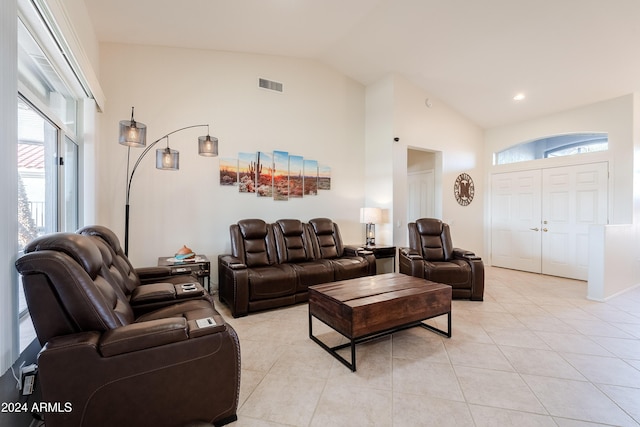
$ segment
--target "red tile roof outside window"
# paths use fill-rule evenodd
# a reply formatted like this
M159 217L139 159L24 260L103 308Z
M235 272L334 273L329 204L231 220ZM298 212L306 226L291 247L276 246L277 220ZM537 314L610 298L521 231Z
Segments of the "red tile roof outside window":
M44 148L42 144L20 143L18 145L18 169L44 169Z

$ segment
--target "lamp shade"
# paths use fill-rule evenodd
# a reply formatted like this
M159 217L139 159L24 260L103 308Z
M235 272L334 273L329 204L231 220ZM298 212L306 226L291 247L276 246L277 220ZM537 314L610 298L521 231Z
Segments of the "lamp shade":
M134 107L132 107L131 118L130 120L123 120L119 122L119 143L126 146L139 148L146 146L146 132L147 128L145 124L136 122L134 118Z
M138 148L146 146L146 125L133 121L123 120L119 122L119 144Z
M179 170L179 152L168 147L156 150L156 168L164 170Z
M379 208L369 208L365 207L360 209L360 222L366 224L376 224L381 223L382 219L382 210Z
M206 136L202 136L198 138L198 149L199 155L209 157L214 157L218 155L218 139L214 137L213 138L208 135Z

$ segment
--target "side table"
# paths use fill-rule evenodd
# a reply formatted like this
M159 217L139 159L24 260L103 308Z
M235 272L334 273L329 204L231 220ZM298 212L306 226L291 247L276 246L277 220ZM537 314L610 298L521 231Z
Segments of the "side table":
M372 252L376 259L393 258L393 272L396 272L396 246L377 246L364 246L364 249Z
M197 254L194 259L178 260L174 257L158 257L158 266L168 266L171 270L171 275L189 274L191 273L195 274L202 285L210 294L210 260L204 255ZM205 279L206 281L206 287L205 284Z

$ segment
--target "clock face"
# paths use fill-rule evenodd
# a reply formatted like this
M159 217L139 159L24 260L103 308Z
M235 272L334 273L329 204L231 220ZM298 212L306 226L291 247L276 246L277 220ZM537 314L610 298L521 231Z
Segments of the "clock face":
M474 184L472 179L467 173L461 173L456 179L454 186L454 195L457 201L460 205L465 206L469 205L472 201L475 193Z

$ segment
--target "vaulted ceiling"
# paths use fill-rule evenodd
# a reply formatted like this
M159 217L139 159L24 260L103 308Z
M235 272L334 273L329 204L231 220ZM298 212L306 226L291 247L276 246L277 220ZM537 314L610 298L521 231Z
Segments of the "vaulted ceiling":
M367 86L392 72L403 76L485 128L511 123L635 92L640 90L640 1L636 0L179 0L84 0L100 42L131 43L278 55L319 60ZM527 96L521 101L513 101L518 92Z

